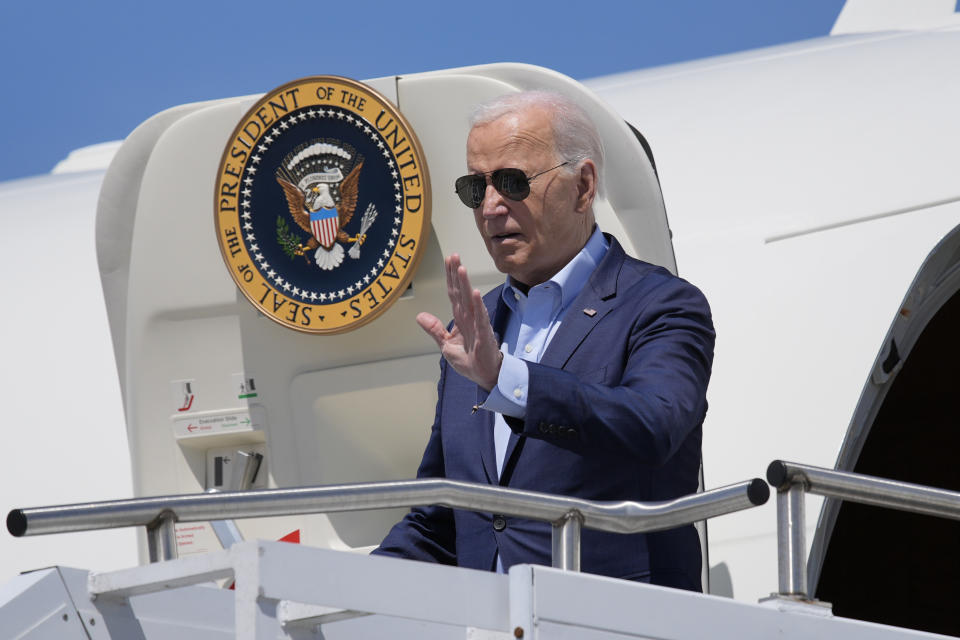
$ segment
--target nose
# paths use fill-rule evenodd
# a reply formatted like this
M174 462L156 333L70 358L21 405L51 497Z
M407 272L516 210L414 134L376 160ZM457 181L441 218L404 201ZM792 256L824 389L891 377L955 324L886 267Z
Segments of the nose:
M481 204L481 214L486 218L502 215L508 213L508 208L506 204L504 196L497 191L492 185L488 183L485 190L484 198Z

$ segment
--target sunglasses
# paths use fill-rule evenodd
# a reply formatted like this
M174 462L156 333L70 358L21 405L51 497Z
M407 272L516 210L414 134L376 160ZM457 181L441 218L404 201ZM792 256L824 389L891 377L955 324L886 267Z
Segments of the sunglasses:
M522 170L514 168L506 168L498 169L488 173L464 175L455 181L455 190L463 204L472 209L479 207L484 200L488 176L493 187L502 195L510 200L521 201L530 194L530 182L544 174L571 163L569 160L556 166L529 177Z

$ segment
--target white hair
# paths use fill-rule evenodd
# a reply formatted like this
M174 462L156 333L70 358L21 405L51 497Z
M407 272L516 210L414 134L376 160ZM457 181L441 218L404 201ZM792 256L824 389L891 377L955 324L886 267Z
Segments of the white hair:
M550 112L556 152L559 160L574 160L591 159L597 168L597 195L602 197L604 192L603 179L604 154L602 141L595 125L582 107L568 97L556 92L543 90L531 90L502 95L478 105L470 116L469 123L471 128L493 122L506 115L516 113L532 107L540 107ZM571 172L575 171L576 166L568 166L563 169Z

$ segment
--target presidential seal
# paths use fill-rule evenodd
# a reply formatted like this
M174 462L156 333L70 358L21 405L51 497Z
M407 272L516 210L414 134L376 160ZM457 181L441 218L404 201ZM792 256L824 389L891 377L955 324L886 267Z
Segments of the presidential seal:
M220 162L214 200L216 230L223 257L233 279L248 300L271 319L290 328L311 333L337 333L352 330L378 317L407 289L423 252L430 227L429 177L423 153L411 127L389 100L360 82L333 76L317 76L294 81L265 94L244 116L231 135Z

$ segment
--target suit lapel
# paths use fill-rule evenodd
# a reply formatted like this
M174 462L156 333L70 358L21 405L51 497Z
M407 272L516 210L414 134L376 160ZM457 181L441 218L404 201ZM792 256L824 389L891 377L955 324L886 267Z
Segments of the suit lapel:
M617 280L626 255L616 239L608 235L609 247L607 252L581 292L570 306L557 331L540 361L542 365L563 368L576 349L605 315L616 306ZM505 471L512 468L515 463L513 458L522 451L522 447L517 448L521 440L515 431L510 436L503 467ZM594 310L595 314L586 313L585 310ZM504 474L509 480L509 473Z
M568 309L557 332L554 336L540 361L541 364L557 368L563 368L571 356L602 318L617 305L616 293L618 276L624 261L625 254L617 241L608 235L610 245L604 257L586 284Z
M499 472L497 468L494 435L494 413L487 411L478 411L476 414L482 422L478 425L480 433L480 453L483 466L489 482L494 485L498 482ZM499 338L505 330L509 309L503 301L501 294L503 286L499 286L484 297L484 302L491 319L492 328ZM488 392L477 386L477 399L476 406L481 406L488 396Z
M520 437L516 432L511 429L506 451L504 456L503 473L498 476L498 483L505 486L509 477L508 469L511 468L511 462L517 449L517 446L520 441Z

